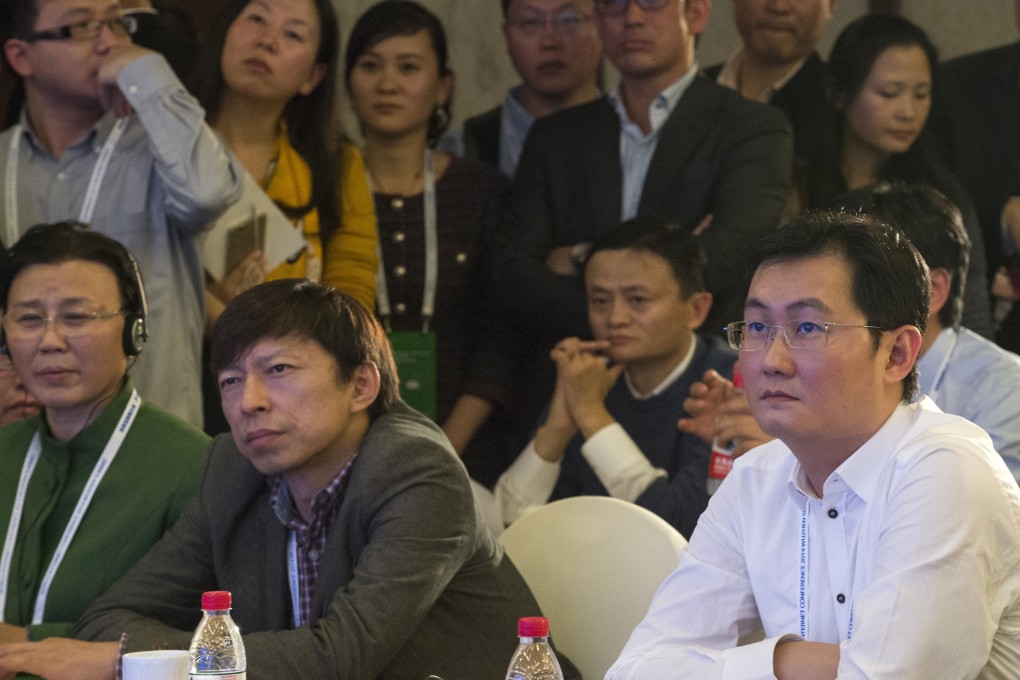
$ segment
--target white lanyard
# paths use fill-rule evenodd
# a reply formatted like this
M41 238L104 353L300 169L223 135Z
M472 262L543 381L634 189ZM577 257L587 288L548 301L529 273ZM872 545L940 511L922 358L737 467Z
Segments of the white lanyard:
M95 491L117 454L137 414L142 399L134 389L130 398L114 431L94 467L70 518L41 582L35 604L32 624L37 625L43 622L43 615L49 590L56 573L90 504ZM29 448L22 470L0 561L0 622L3 622L12 559L30 479L41 454L41 437L37 432Z
M424 231L426 251L425 256L425 279L422 300L422 332L428 333L430 321L434 313L438 276L438 245L436 200L433 155L431 149L426 148L424 158ZM377 243L377 252L379 263L376 275L377 303L379 313L389 333L390 328L389 319L392 314L381 247ZM369 175L369 185L371 190L371 179Z
M798 601L799 611L800 636L806 640L808 631L807 620L807 607L806 603L808 572L808 545L807 516L809 504L806 500L802 512L800 546L799 575L799 597ZM854 605L851 599L847 636L848 641L852 636L854 621Z
M23 130L19 124L13 129L9 148L5 180L5 200L6 222L5 240L8 247L12 246L19 236L19 218L17 200L17 178L20 147ZM92 217L100 189L116 146L126 127L128 118L121 118L116 121L100 151L99 156L93 169L78 220L83 223L89 223Z
M289 529L288 555L289 579L292 603L293 620L295 628L300 627L304 622L302 614L302 609L300 605L300 587L298 571L297 540L297 535L295 531Z

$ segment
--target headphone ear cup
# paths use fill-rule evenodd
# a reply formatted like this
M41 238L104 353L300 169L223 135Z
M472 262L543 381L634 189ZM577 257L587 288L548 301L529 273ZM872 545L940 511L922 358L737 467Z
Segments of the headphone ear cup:
M140 354L144 346L147 336L145 326L145 318L137 314L133 313L125 316L124 333L122 341L125 354L130 357L136 356Z

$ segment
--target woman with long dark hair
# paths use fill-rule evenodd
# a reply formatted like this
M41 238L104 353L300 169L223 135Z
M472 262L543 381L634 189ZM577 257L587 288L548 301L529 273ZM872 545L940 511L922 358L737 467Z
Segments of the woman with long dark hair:
M828 60L828 94L834 109L836 154L820 151L811 164L808 183L809 208L827 207L842 193L867 186L882 180L930 185L944 194L961 209L971 241L971 258L966 287L963 325L985 336L991 336L992 327L983 240L971 200L962 185L917 142L927 120L931 104L932 74L937 62L937 51L923 30L903 17L883 15L866 15L850 23L837 38Z

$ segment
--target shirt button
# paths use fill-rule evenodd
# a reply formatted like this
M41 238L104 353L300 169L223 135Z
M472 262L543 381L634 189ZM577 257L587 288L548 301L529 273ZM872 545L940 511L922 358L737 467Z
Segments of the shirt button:
M313 549L308 552L308 557L312 562L317 562L320 556L319 551ZM842 595L838 596L842 598Z
M59 172L56 176L56 178L60 181L64 181L66 178L66 174L63 172Z
M401 210L404 205L403 198L398 197L391 200L391 206L393 210Z
M392 238L395 243L402 243L406 237L405 233L401 231L398 231L393 234Z
M830 508L827 513L829 517L834 519L838 517L839 513L838 512L835 508Z
M397 303L394 307L395 314L403 315L406 311L406 303Z
M836 596L837 603L844 604L846 599L844 594L841 593Z
M402 277L406 275L406 269L403 265L398 265L394 267L393 272L394 276L398 277Z
M129 93L133 94L138 92L138 86L136 85L130 85L128 88Z
M455 257L455 261L459 264L464 264L467 260L467 254L460 251Z

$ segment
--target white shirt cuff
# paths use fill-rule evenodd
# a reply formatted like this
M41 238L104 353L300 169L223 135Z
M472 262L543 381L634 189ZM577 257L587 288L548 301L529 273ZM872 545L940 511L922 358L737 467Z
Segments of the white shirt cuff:
M668 476L664 469L655 468L619 423L613 423L603 428L590 437L581 447L581 452L611 496L633 503L656 479Z
M494 489L494 495L504 523L508 525L531 508L545 504L551 495L560 474L560 463L550 463L539 456L532 440L512 464L500 477Z
M720 680L774 680L774 659L775 647L781 642L789 640L801 640L799 636L790 634L770 638L761 641L725 650L722 654L725 664Z

